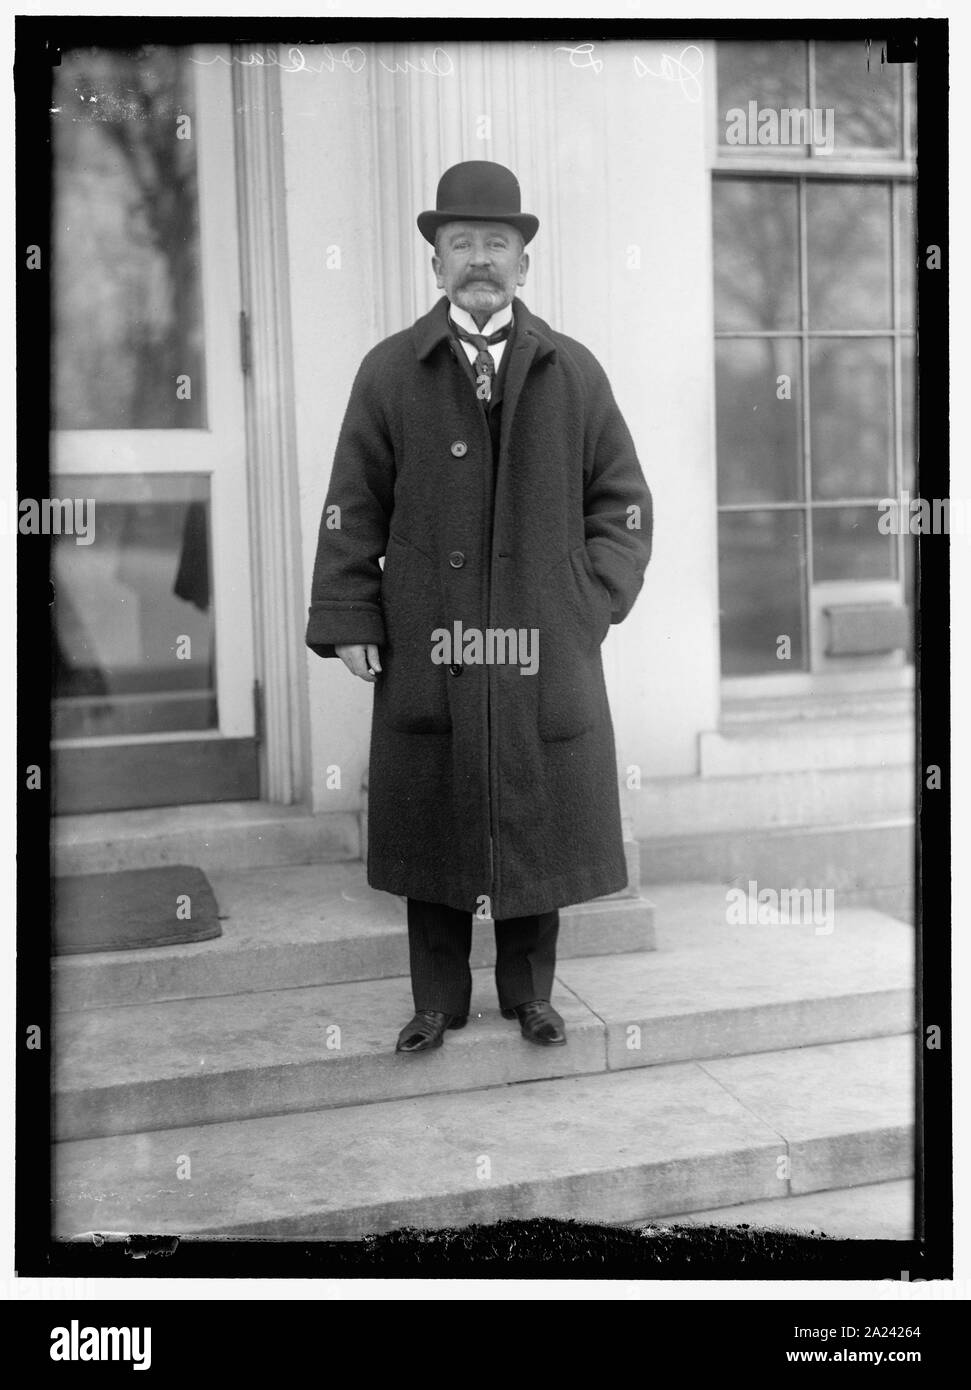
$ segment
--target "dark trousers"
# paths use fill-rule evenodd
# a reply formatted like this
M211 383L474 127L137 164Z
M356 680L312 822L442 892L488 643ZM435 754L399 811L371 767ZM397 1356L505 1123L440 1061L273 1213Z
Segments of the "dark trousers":
M415 1010L432 1010L461 1015L469 1012L472 985L469 961L472 938L473 914L442 905L408 898L407 909L411 977ZM495 977L500 1008L511 1008L535 999L549 1001L554 977L559 917L557 910L548 913L495 921L496 957Z

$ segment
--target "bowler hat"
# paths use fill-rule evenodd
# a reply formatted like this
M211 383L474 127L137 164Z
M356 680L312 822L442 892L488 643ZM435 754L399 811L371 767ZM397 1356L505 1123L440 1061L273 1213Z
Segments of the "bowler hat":
M436 209L422 212L417 219L418 228L427 241L434 243L436 230L444 224L453 221L493 221L506 223L516 227L527 244L535 235L539 227L538 217L521 212L521 199L519 183L512 171L496 162L473 160L454 165L443 174L438 184Z

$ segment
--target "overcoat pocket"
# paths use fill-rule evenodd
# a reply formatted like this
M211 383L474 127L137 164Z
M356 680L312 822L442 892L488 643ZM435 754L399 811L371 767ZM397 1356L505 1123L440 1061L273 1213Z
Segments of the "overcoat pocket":
M589 730L607 714L606 694L599 648L610 625L611 610L610 595L591 567L585 545L579 545L551 568L542 582L539 599L538 732L544 742L571 739Z
M395 533L389 536L382 575L381 596L387 643L381 654L383 671L376 682L374 712L389 727L407 733L446 733L452 728L446 684L448 669L431 661L433 630L445 627L444 598L437 566L433 559Z

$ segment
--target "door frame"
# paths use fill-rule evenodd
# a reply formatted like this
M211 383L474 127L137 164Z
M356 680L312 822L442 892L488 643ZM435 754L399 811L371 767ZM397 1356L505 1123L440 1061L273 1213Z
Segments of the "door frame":
M242 296L241 337L243 345L256 672L260 718L260 761L262 797L277 804L310 803L312 788L307 652L304 642L305 598L302 554L286 203L285 157L279 68L247 61L248 50L234 47L230 53Z
M197 118L219 133L208 151L200 141L200 224L205 236L204 200L218 187L235 198L236 216L230 243L221 242L219 253L228 273L234 274L239 315L218 315L203 273L206 346L240 362L239 395L230 407L244 423L246 487L219 499L232 516L240 547L232 558L234 588L245 583L252 617L243 630L223 634L217 626L217 655L233 639L253 666L252 689L237 680L234 701L224 706L225 681L220 681L220 729L206 734L72 741L52 745L52 759L64 785L87 784L85 795L57 808L60 814L146 805L141 760L152 757L155 775L147 779L157 789L159 777L182 789L165 801L262 799L279 804L308 803L311 795L310 728L303 627L304 605L282 123L278 71L245 63L242 49L194 49L199 74L195 86ZM131 456L115 432L98 432L105 472L127 472ZM111 748L111 795L103 779L89 777L83 755L94 745ZM58 442L58 468L65 473L73 467L77 446L65 434ZM142 431L140 441L159 451L172 444L170 431ZM193 797L191 786L205 768L205 794ZM223 723L224 709L240 732L235 737ZM233 156L220 164L213 154L216 145ZM218 348L208 334L218 324L221 331ZM249 754L241 771L237 766L240 753Z

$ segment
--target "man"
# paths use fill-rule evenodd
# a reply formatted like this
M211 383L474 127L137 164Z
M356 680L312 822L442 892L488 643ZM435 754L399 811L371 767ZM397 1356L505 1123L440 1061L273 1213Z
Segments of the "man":
M443 298L416 324L376 345L359 368L341 430L318 540L306 641L322 657L339 656L356 677L375 684L370 753L368 880L373 887L406 896L414 1017L400 1033L396 1050L411 1053L440 1047L445 1030L465 1026L472 992L469 964L473 914L494 917L498 1003L530 1042L546 1046L566 1043L563 1020L550 1004L560 907L624 889L626 882L613 735L599 651L607 629L627 615L640 589L651 548L653 502L603 370L587 349L532 315L515 295L526 279L537 217L521 212L519 183L499 164L472 160L449 169L439 181L436 208L417 217L420 232L435 248L431 263Z

